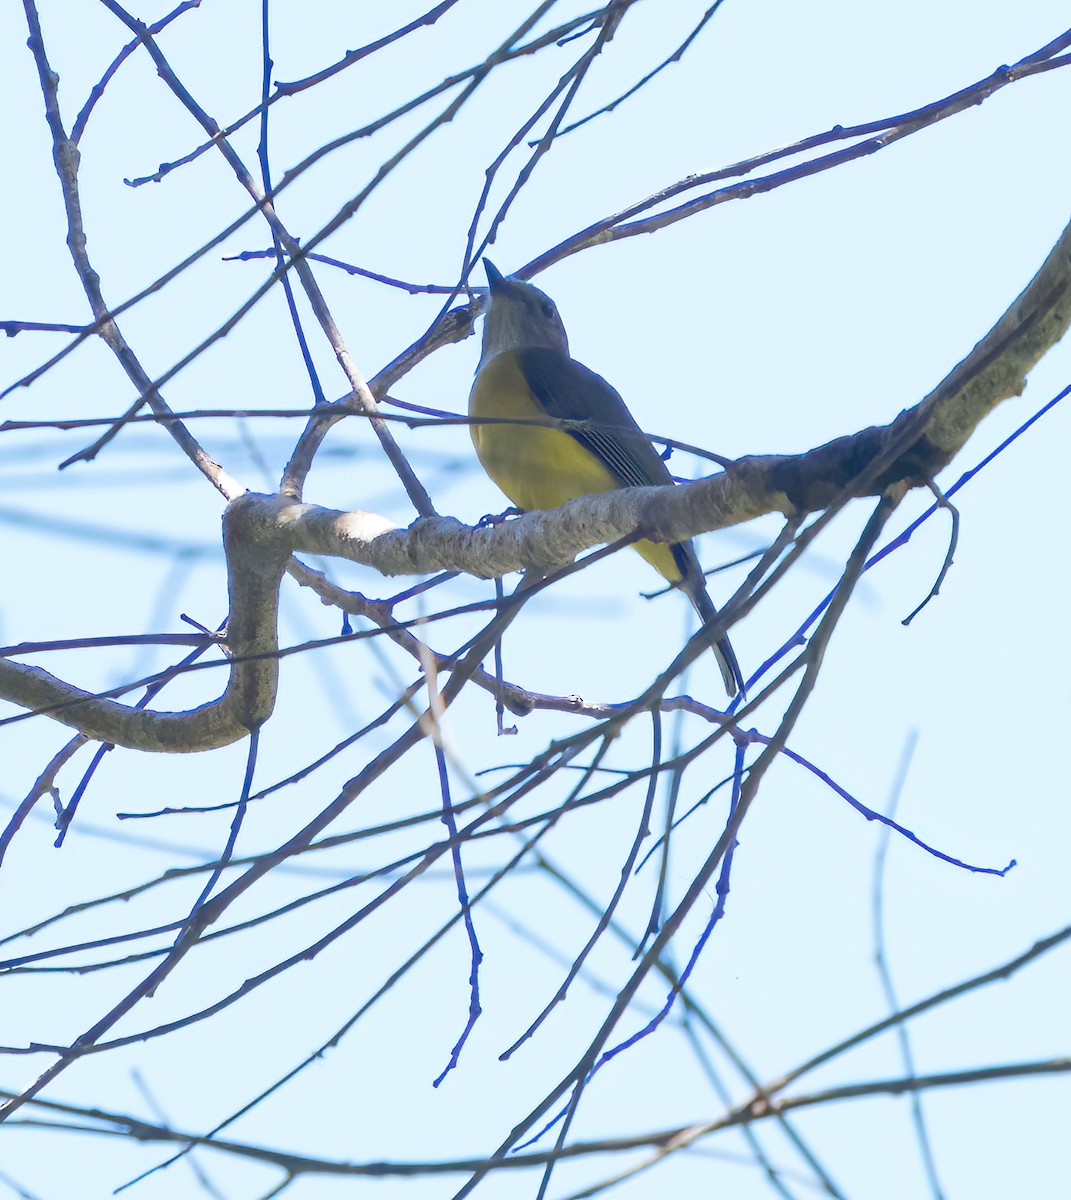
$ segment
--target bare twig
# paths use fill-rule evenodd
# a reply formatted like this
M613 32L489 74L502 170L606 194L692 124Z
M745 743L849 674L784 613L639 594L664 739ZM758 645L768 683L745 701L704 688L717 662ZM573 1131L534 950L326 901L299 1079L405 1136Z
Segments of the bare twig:
M78 181L79 151L64 129L58 101L58 77L49 66L35 0L23 0L30 35L28 43L36 63L53 147L53 157L66 211L68 232L67 241L77 274L85 292L102 340L108 345L139 393L140 403L148 403L157 415L172 416L171 411L121 333L104 299L99 278L88 257ZM245 489L208 455L180 422L172 420L166 425L170 434L202 474L229 500Z

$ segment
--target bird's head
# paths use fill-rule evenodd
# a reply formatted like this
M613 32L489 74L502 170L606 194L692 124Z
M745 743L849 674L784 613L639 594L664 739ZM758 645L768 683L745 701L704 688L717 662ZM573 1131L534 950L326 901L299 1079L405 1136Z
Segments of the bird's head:
M483 258L489 285L489 297L486 308L481 361L485 362L503 352L537 347L555 349L568 356L569 350L567 335L555 304L543 291L531 284L503 275L488 259Z

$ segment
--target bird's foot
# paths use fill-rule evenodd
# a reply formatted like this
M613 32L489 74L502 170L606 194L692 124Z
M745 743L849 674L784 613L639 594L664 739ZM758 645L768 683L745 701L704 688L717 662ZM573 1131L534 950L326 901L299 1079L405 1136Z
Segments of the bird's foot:
M511 507L498 514L485 514L476 524L477 528L493 527L506 521L511 518L523 515L524 511L515 507Z

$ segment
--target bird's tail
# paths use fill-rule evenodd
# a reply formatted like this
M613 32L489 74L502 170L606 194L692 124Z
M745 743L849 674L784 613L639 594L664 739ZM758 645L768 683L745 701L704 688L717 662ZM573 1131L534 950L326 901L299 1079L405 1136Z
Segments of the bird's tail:
M703 573L694 551L690 545L678 545L673 547L674 556L682 573L681 586L688 596L705 626L717 621L718 613L706 590ZM731 699L745 694L745 683L737 658L727 634L723 634L710 644L716 658L727 693Z

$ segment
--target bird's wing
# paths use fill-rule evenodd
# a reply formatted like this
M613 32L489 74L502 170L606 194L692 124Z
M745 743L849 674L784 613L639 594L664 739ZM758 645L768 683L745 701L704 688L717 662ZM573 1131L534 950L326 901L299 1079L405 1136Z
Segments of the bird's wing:
M566 430L571 436L604 463L621 486L648 486L670 484L673 480L665 463L632 416L618 392L605 379L582 364L553 350L536 347L519 351L519 366L532 392L549 416L562 420L588 422L584 427Z

